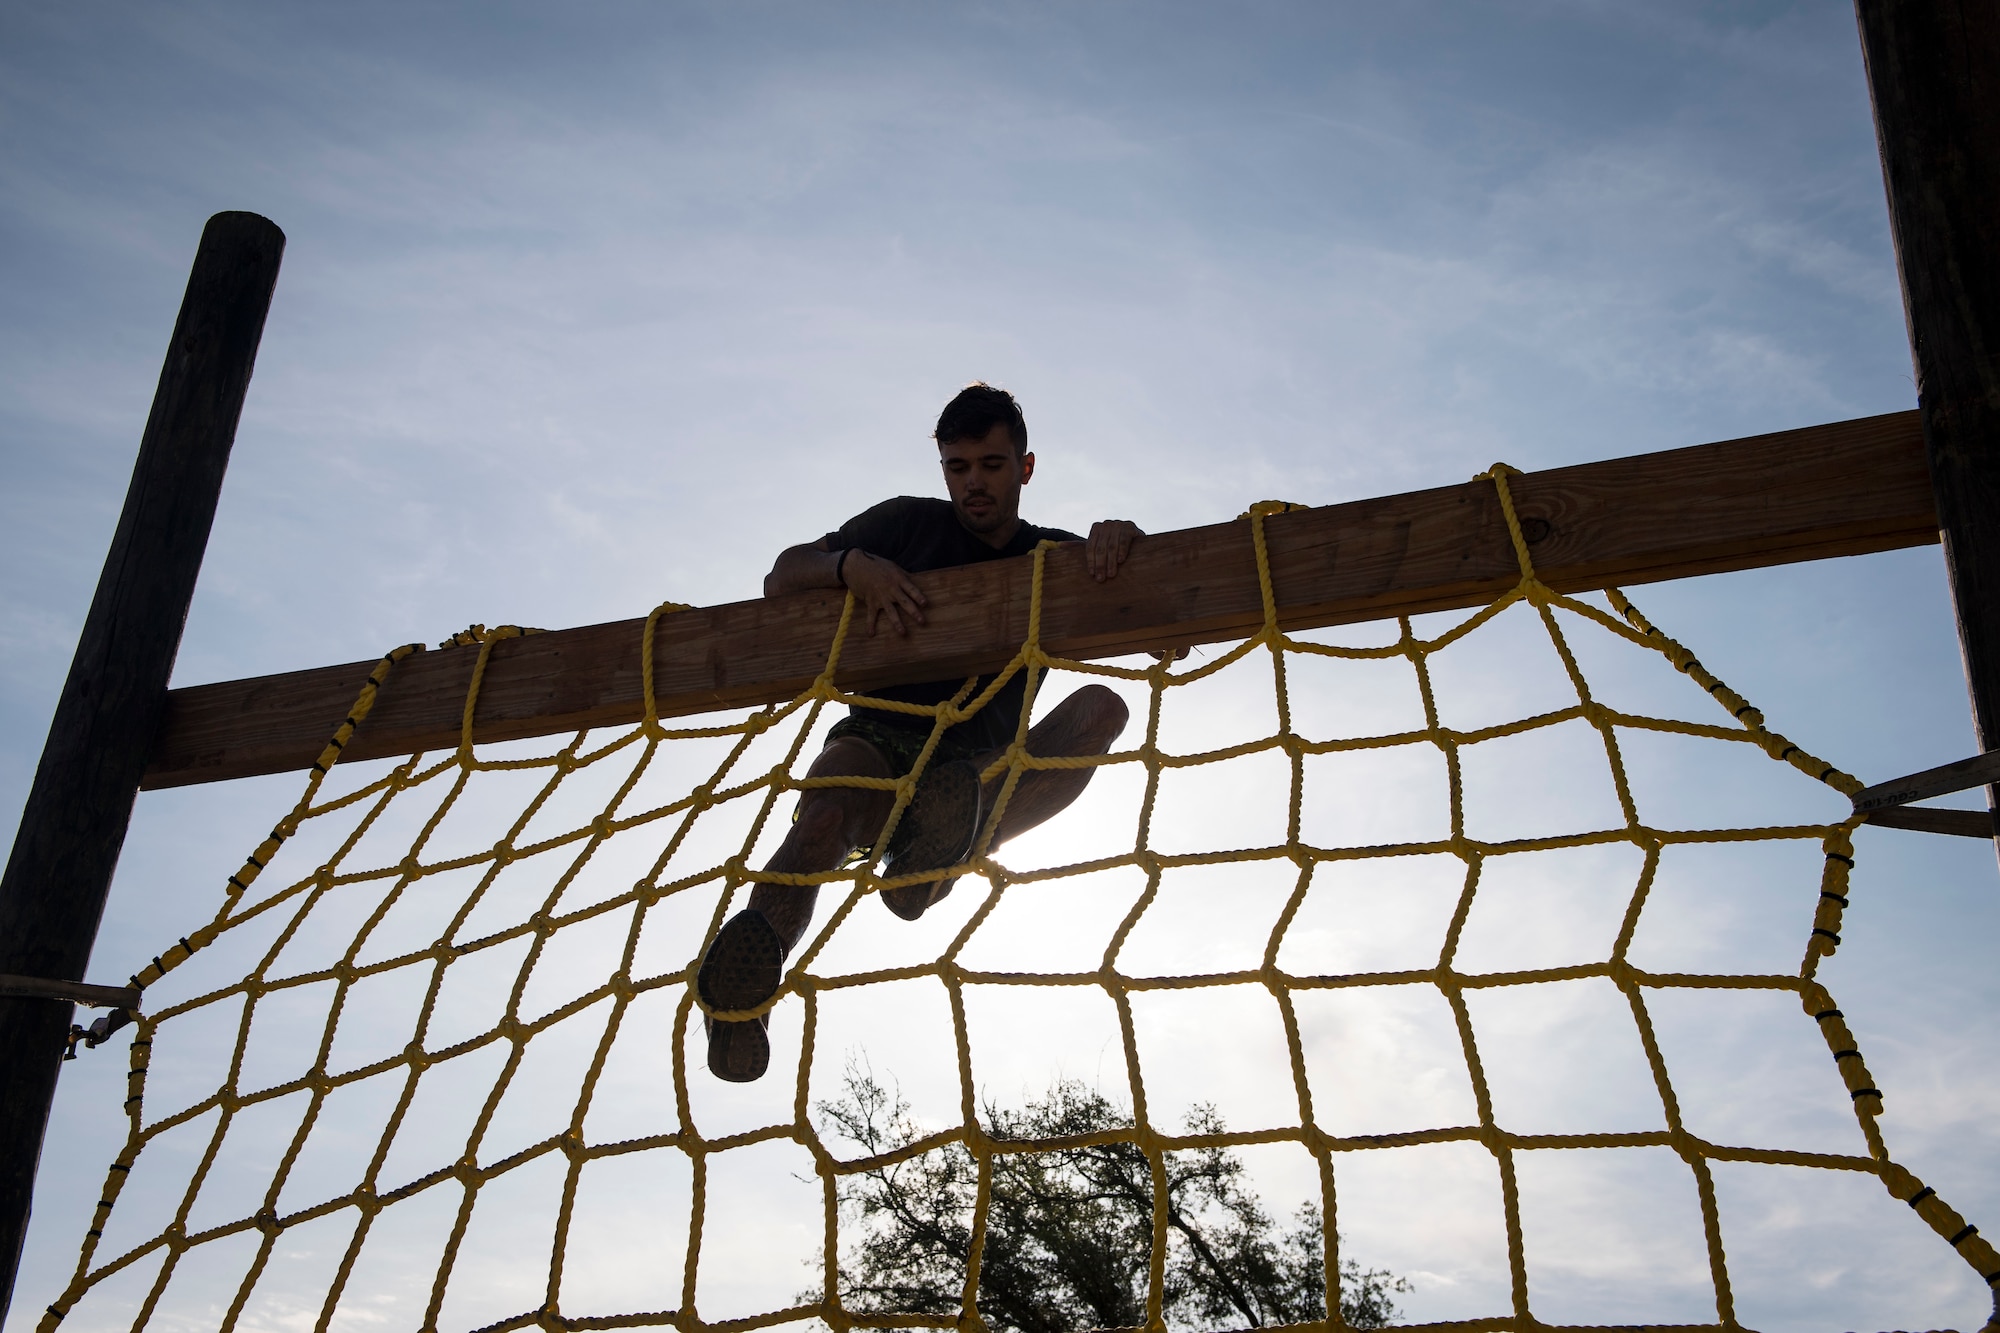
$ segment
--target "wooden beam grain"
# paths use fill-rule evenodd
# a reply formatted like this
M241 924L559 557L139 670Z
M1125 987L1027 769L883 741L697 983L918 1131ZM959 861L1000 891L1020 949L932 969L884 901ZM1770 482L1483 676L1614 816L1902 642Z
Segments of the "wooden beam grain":
M1511 484L1542 578L1567 592L1934 543L1938 532L1917 414L1907 412L1524 475ZM1298 511L1266 521L1283 624L1300 629L1478 605L1507 590L1519 577L1492 483L1483 481ZM1144 537L1115 581L1099 585L1084 573L1081 545L1058 548L1049 557L1042 638L1049 651L1083 660L1244 637L1262 622L1248 522L1238 521ZM362 662L176 690L145 784L155 788L305 768L311 763L355 696L373 663ZM819 592L698 609L661 617L657 645L659 709L668 717L788 700L820 671L842 606L837 593ZM636 721L642 714L639 619L529 636L496 645L476 712L475 741L500 741ZM836 679L855 690L997 669L1013 656L1026 632L1030 562L1023 558L918 575L931 601L930 624L909 638L853 636ZM455 745L474 648L424 652L401 663L346 753L351 758L391 756Z

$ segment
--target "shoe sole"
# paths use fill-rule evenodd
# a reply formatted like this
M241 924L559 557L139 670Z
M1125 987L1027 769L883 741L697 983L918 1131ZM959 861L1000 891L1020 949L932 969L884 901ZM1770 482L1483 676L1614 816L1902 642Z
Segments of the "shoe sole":
M982 795L978 772L970 760L956 760L925 772L905 814L882 871L886 878L921 873L959 864L968 857L978 833L981 816ZM905 920L914 920L949 893L957 881L954 877L934 883L920 883L881 891L880 897L893 913Z
M784 950L775 930L760 911L745 909L726 922L705 955L696 977L698 995L711 1010L741 1010L757 1007L775 994L781 982ZM708 1044L708 1067L717 1078L733 1082L752 1082L764 1075L769 1065L768 1014L752 1020L722 1021L703 1015Z
M947 896L955 886L958 877L953 877L934 883L921 883L882 890L879 895L889 910L903 920L912 921L919 919L927 909Z
M734 1083L756 1082L767 1072L770 1060L770 1047L765 1019L732 1023L703 1017L708 1041L708 1068L717 1079Z

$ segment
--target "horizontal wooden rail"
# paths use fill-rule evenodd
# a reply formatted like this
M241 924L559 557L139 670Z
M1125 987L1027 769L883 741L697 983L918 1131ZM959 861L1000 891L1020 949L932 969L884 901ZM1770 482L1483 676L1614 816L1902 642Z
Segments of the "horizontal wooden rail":
M1913 411L1524 475L1511 484L1541 578L1567 592L1913 546L1939 540L1917 413ZM1519 575L1492 483L1483 481L1287 513L1266 521L1282 624L1295 630L1477 605L1505 592ZM1247 521L1146 536L1115 580L1100 585L1088 577L1079 545L1049 555L1042 642L1051 652L1083 660L1243 637L1257 629L1262 613ZM155 788L307 768L340 722L374 664L356 663L175 690L144 785ZM841 595L829 590L663 615L657 628L658 702L663 717L764 704L794 697L820 672L842 605ZM642 715L640 619L505 640L495 647L479 698L474 740L499 741L634 722ZM910 637L854 635L843 652L838 683L859 690L1000 668L1025 638L1030 562L1020 558L917 575L931 602L930 624ZM350 758L391 756L456 745L474 649L420 653L399 665L345 754Z

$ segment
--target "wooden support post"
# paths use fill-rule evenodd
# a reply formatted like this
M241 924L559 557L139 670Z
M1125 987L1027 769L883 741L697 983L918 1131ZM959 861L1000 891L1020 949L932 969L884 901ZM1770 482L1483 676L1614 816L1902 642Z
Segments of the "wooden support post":
M1916 374L1925 439L1979 748L2000 749L2000 4L1915 0L1855 0ZM1988 787L1989 807L2000 808L2000 787Z
M0 883L0 972L17 981L81 982L143 772L165 711L170 678L281 260L285 236L271 221L251 213L225 212L209 219L200 242L121 514ZM27 1226L35 1172L73 1008L63 1000L19 994L20 985L0 990L0 1316L7 1310Z

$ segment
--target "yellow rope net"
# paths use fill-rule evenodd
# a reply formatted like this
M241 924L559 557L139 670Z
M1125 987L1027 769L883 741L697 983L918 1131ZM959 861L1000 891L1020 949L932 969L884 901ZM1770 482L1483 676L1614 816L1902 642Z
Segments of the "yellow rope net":
M885 1326L978 1328L979 1263L995 1155L1078 1146L993 1139L978 1117L965 994L968 985L1102 988L1117 1008L1134 1124L1099 1136L1134 1143L1152 1165L1155 1207L1149 1314L1160 1329L1169 1222L1164 1195L1168 1153L1207 1146L1296 1143L1315 1160L1324 1217L1328 1328L1341 1327L1336 1185L1344 1156L1417 1143L1479 1144L1498 1162L1512 1312L1454 1328L1541 1328L1530 1304L1515 1156L1528 1149L1666 1147L1683 1161L1697 1188L1714 1300L1714 1328L1738 1328L1711 1163L1753 1162L1873 1174L1991 1285L2000 1281L2000 1254L1932 1189L1890 1158L1878 1124L1883 1098L1817 968L1838 947L1857 823L1693 830L1652 827L1640 816L1621 755L1621 731L1665 732L1750 745L1845 795L1861 784L1765 727L1763 716L1612 590L1616 618L1537 580L1500 465L1491 469L1521 566L1518 586L1434 639L1419 639L1406 617L1392 645L1357 649L1307 641L1281 631L1263 530L1266 516L1295 506L1265 502L1247 512L1264 605L1263 628L1222 657L1177 675L1165 661L1143 670L1051 658L1039 644L1044 552L1035 552L1028 636L1009 668L981 694L936 706L878 705L935 717L917 772L900 779L796 778L822 708L854 701L833 685L852 600L817 681L797 698L724 726L663 726L653 705L653 628L665 605L646 621L644 721L594 748L581 733L551 756L482 759L469 740L481 679L494 643L528 630L472 628L452 644L478 647L458 750L428 763L420 754L348 793L320 801L322 785L408 646L386 655L315 767L301 798L227 883L219 911L133 977L144 988L251 923L285 922L249 975L138 1017L129 1073L129 1135L109 1170L72 1279L39 1324L49 1333L116 1275L157 1260L130 1327L144 1329L180 1265L232 1238L255 1238L233 1298L212 1324L230 1333L289 1232L327 1218L349 1218L351 1234L322 1299L287 1326L329 1328L371 1231L383 1217L434 1191L458 1200L424 1311L401 1322L435 1331L461 1244L484 1189L535 1161L558 1160L565 1176L551 1250L518 1261L546 1273L545 1298L488 1329L755 1328L816 1317L835 1329ZM841 1159L823 1140L808 1112L821 998L838 989L933 976L948 994L957 1057L960 1121L890 1155L897 1159L960 1144L980 1169L962 1311L954 1317L853 1312L841 1301L839 1182L886 1159ZM942 731L978 711L1013 674L1026 673L1029 702L1014 744L986 775L1006 777L965 871L985 878L989 893L938 958L920 965L835 976L814 970L828 942L867 895L931 875L881 878L872 859L820 875L781 876L755 870L748 859L783 796L817 784L893 789L892 832ZM1649 995L1676 987L1791 991L1823 1035L1867 1144L1867 1155L1736 1147L1689 1132L1649 1012ZM1466 999L1468 991L1589 977L1609 980L1630 1003L1666 1122L1659 1131L1522 1135L1498 1123ZM694 967L722 922L756 881L844 885L847 895L795 957L773 1004L799 1004L805 1025L787 1122L729 1136L705 1136L691 1108L690 1079L702 1079ZM1449 1004L1476 1100L1477 1124L1344 1139L1318 1123L1294 997L1309 990L1415 983L1434 985ZM1820 901L1795 975L1649 974L1626 958L1663 849L1674 844L1816 839L1825 853ZM1247 984L1264 986L1282 1011L1298 1114L1292 1128L1209 1134L1170 1134L1150 1110L1132 1009L1135 992ZM778 1140L810 1153L824 1206L824 1267L816 1300L725 1321L705 1320L696 1303L711 1171L722 1156ZM1479 976L1454 970L1454 953L1490 858L1616 842L1645 856L1610 958L1585 965ZM1463 862L1463 888L1436 966L1409 972L1302 976L1279 967L1280 948L1318 870L1334 862L1442 854ZM692 1173L692 1203L677 1307L615 1316L577 1314L564 1277L572 1210L586 1165L634 1154L682 1154ZM1623 821L1590 833L1495 842L1467 836L1459 758L1468 747L1580 719L1602 739ZM1289 864L1297 881L1255 971L1161 978L1121 973L1119 954L1172 868L1255 861ZM1307 758L1332 752L1406 746L1441 751L1451 783L1449 836L1395 845L1313 846L1300 837ZM1146 887L1115 930L1097 970L1073 974L983 973L961 966L960 953L1012 886L1118 868L1143 871ZM1120 765L1143 769L1146 791L1128 852L1060 867L1018 873L988 853L992 832L1023 773L1053 767ZM1514 605L1538 615L1575 688L1571 706L1476 732L1442 726L1431 687L1430 658ZM1287 837L1277 845L1189 854L1152 851L1148 834L1163 772L1265 752L1284 755L1291 768ZM1294 730L1287 665L1303 655L1407 661L1421 688L1426 726L1400 734L1314 741ZM592 1143L584 1131L608 1056L634 1000L655 991L678 997L671 1039L655 1047L671 1068L674 1128L643 1139ZM598 1004L606 1017L565 1129L495 1161L481 1150L496 1108L538 1035ZM1138 683L1151 694L1145 737L1136 747L1094 758L1037 758L1023 748L1035 689L1052 668ZM1558 611L1663 655L1718 702L1730 720L1710 725L1618 712L1593 699ZM1257 653L1268 653L1276 689L1277 732L1202 754L1166 754L1159 745L1162 696ZM330 1095L366 1079L401 1084L394 1108L352 1188L282 1213L279 1199ZM489 1049L505 1057L460 1156L413 1178L389 1179L383 1166L426 1076ZM303 1093L309 1103L261 1198L243 1200L226 1221L191 1230L190 1211L233 1123L261 1104ZM151 1143L213 1111L215 1122L170 1223L122 1253L99 1255L100 1236ZM240 1005L224 1082L166 1118L146 1119L148 1067L190 1019ZM253 1022L292 991L330 981L334 989L314 1060L304 1076L261 1088L239 1082ZM422 1000L401 1051L335 1074L328 1059L352 988L392 973L418 978ZM442 985L454 966L512 943L526 948L500 1017L479 1034L439 1048L426 1040ZM427 842L477 773L540 774L534 796L494 846L466 855L426 860ZM573 998L532 1022L521 1019L523 986L556 937L624 914L622 961L606 975L572 979ZM378 895L357 936L332 966L286 974L273 960L338 895ZM452 873L449 924L424 947L362 963L365 942L398 902ZM642 929L675 896L719 887L704 934L679 939L672 971L635 975ZM564 864L535 911L473 939L462 928L499 876L521 863ZM627 889L569 908L564 895L611 839L665 833L650 869ZM628 811L628 799L668 748L698 740L724 746L721 764L677 800ZM305 826L343 812L359 817L322 866L260 897L260 873ZM526 841L523 834L566 778L625 767L597 815L581 826ZM445 789L398 862L352 867L349 854L400 797ZM740 802L755 808L739 852L715 864L686 865L691 829ZM780 760L762 771L737 771L755 741L790 732Z

